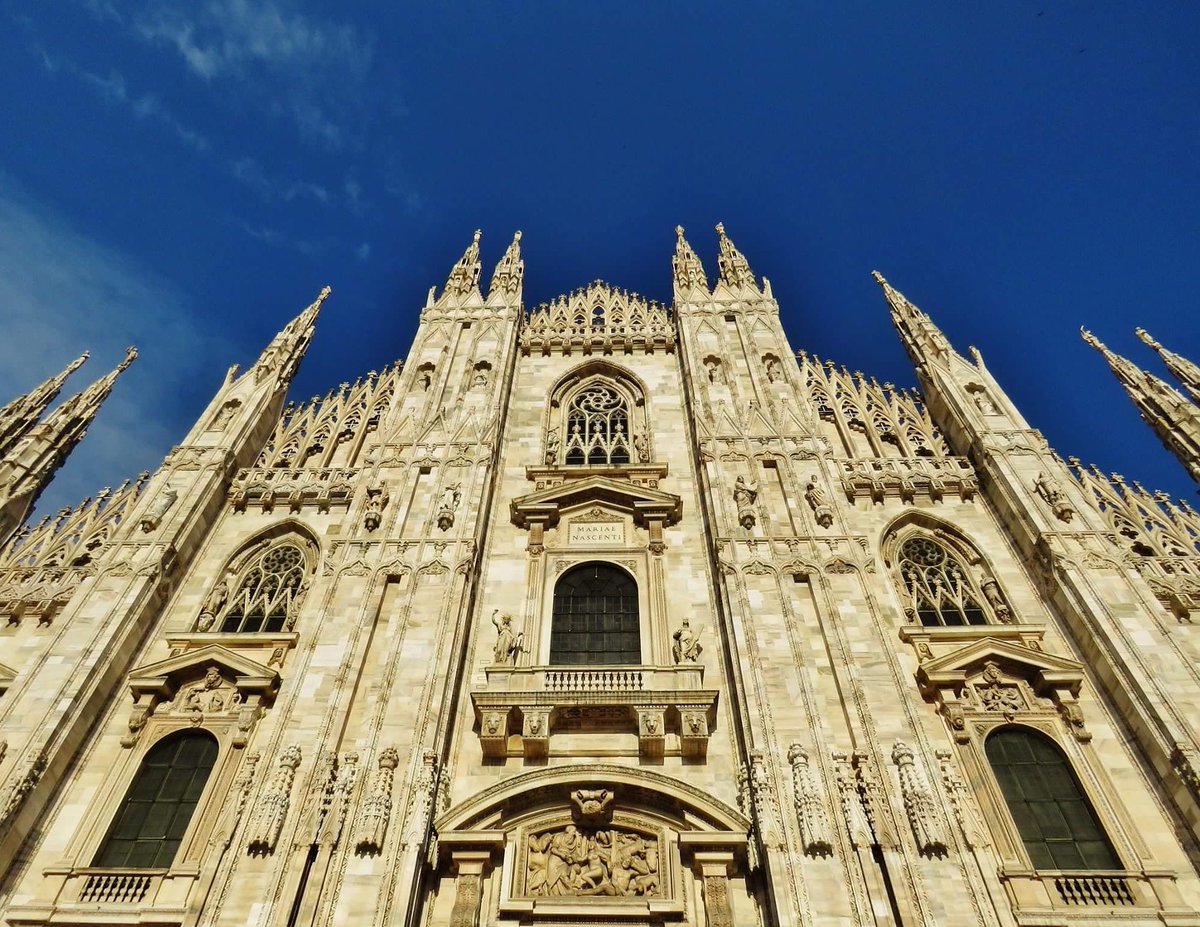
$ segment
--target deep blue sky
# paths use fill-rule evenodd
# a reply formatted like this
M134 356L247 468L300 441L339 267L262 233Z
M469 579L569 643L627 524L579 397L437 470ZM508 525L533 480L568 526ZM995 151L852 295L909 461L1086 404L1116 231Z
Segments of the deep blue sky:
M1147 367L1160 368L1131 332L1140 323L1168 346L1200 360L1200 325L1192 303L1200 246L1199 3L596 3L412 4L270 0L0 0L4 143L0 148L0 397L8 398L91 347L78 386L116 362L127 342L143 351L41 508L53 508L157 463L205 405L231 362L245 362L327 282L335 288L294 391L302 399L405 354L428 286L438 284L480 226L487 276L515 229L522 229L529 306L597 278L669 301L673 227L680 222L713 275L716 222L722 219L756 271L771 278L793 345L903 385L915 381L869 272L876 267L935 319L960 349L977 344L997 377L1058 450L1190 499L1195 488L1139 419L1099 356L1078 339L1080 323Z

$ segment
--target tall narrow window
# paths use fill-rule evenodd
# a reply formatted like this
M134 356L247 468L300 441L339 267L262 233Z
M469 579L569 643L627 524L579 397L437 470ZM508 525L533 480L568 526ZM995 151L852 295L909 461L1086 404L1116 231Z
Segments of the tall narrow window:
M996 730L986 740L986 754L998 781L1032 864L1036 869L1057 870L1117 870L1122 867L1068 760L1050 739L1030 729L1015 727Z
M623 570L604 563L588 563L570 570L559 579L555 587L552 621L550 662L554 664L639 664L641 660L637 589L635 581Z
M927 537L915 536L906 540L900 548L899 571L909 597L908 607L924 626L954 626L987 624L987 618L967 573L957 559L944 547Z
M289 613L300 593L306 573L305 554L293 543L282 543L270 547L257 558L246 571L235 594L229 599L220 629L225 633L250 632L279 632L287 627Z
M571 398L566 418L567 427L565 463L569 465L599 465L626 464L630 462L629 412L626 400L616 389L602 383L596 383L579 391Z
M168 736L154 745L146 755L126 794L111 828L95 858L94 866L104 868L167 868L171 865L217 757L218 749L216 739L208 732L192 730Z

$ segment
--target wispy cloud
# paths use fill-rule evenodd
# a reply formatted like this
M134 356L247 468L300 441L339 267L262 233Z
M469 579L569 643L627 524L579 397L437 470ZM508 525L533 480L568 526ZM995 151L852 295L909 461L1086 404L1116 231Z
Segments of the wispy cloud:
M190 72L206 82L229 81L291 119L302 134L334 149L347 144L347 127L334 116L364 80L374 54L372 40L349 26L307 16L288 9L273 0L208 0L185 4L154 3L131 15L126 23L134 35L148 43L174 51ZM104 12L109 8L99 0L87 0Z
M230 166L231 173L241 183L268 201L276 200L289 203L303 198L324 204L330 204L332 198L329 190L318 184L306 181L282 181L268 175L261 165L254 159L249 157L242 157L232 162Z
M72 378L67 389L78 390L112 367L130 342L139 344L142 356L122 378L92 428L38 506L45 511L72 504L103 486L157 465L172 443L179 440L197 410L177 408L174 397L189 391L192 380L210 378L215 386L235 349L216 335L197 327L183 295L171 285L76 229L0 173L0 302L5 316L5 337L0 340L0 396L3 401L25 391L86 349L92 350L92 360Z
M177 119L157 95L147 92L131 92L125 78L114 70L104 77L65 63L58 64L61 68L75 74L109 103L125 107L136 119L156 121L172 130L179 139L197 151L206 152L212 148L207 138L200 133L190 128Z

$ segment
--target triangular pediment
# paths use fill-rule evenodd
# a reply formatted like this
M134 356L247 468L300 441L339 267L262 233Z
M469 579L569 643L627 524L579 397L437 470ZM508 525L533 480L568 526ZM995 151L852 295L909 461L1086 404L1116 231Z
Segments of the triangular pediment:
M969 678L983 672L989 663L1011 677L1025 679L1037 690L1047 687L1065 688L1077 693L1084 677L1084 666L1078 661L1046 653L1015 642L988 637L976 640L961 648L924 663L918 671L918 680L923 688L935 688L965 684Z
M130 675L129 684L135 698L142 692L154 692L170 698L181 684L204 675L209 667L216 666L226 678L230 678L238 689L273 693L278 689L280 677L277 671L221 645L212 644L136 668Z
M676 523L682 515L682 499L677 495L601 475L592 475L576 480L571 480L516 498L511 505L512 520L520 527L528 527L530 521L541 521L548 527L555 525L562 510L590 503L601 503L614 510L632 513L635 523L642 525L649 519L658 520L664 527Z

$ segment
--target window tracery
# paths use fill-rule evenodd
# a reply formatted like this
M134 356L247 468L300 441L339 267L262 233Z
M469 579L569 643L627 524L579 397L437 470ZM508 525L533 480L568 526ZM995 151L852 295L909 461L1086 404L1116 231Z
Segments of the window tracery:
M644 391L632 376L611 364L593 362L565 377L552 392L546 432L545 459L546 466L619 466L650 462L652 457Z
M294 535L286 535L267 543L247 558L238 569L231 569L211 589L202 606L198 627L200 631L215 630L224 633L278 632L291 630L308 589L313 559L311 545Z
M990 576L977 576L970 565L979 562L977 557L966 557L946 543L925 533L911 533L900 541L893 556L905 613L912 622L928 627L945 627L983 625L993 622L1010 623L1012 616L998 582Z

